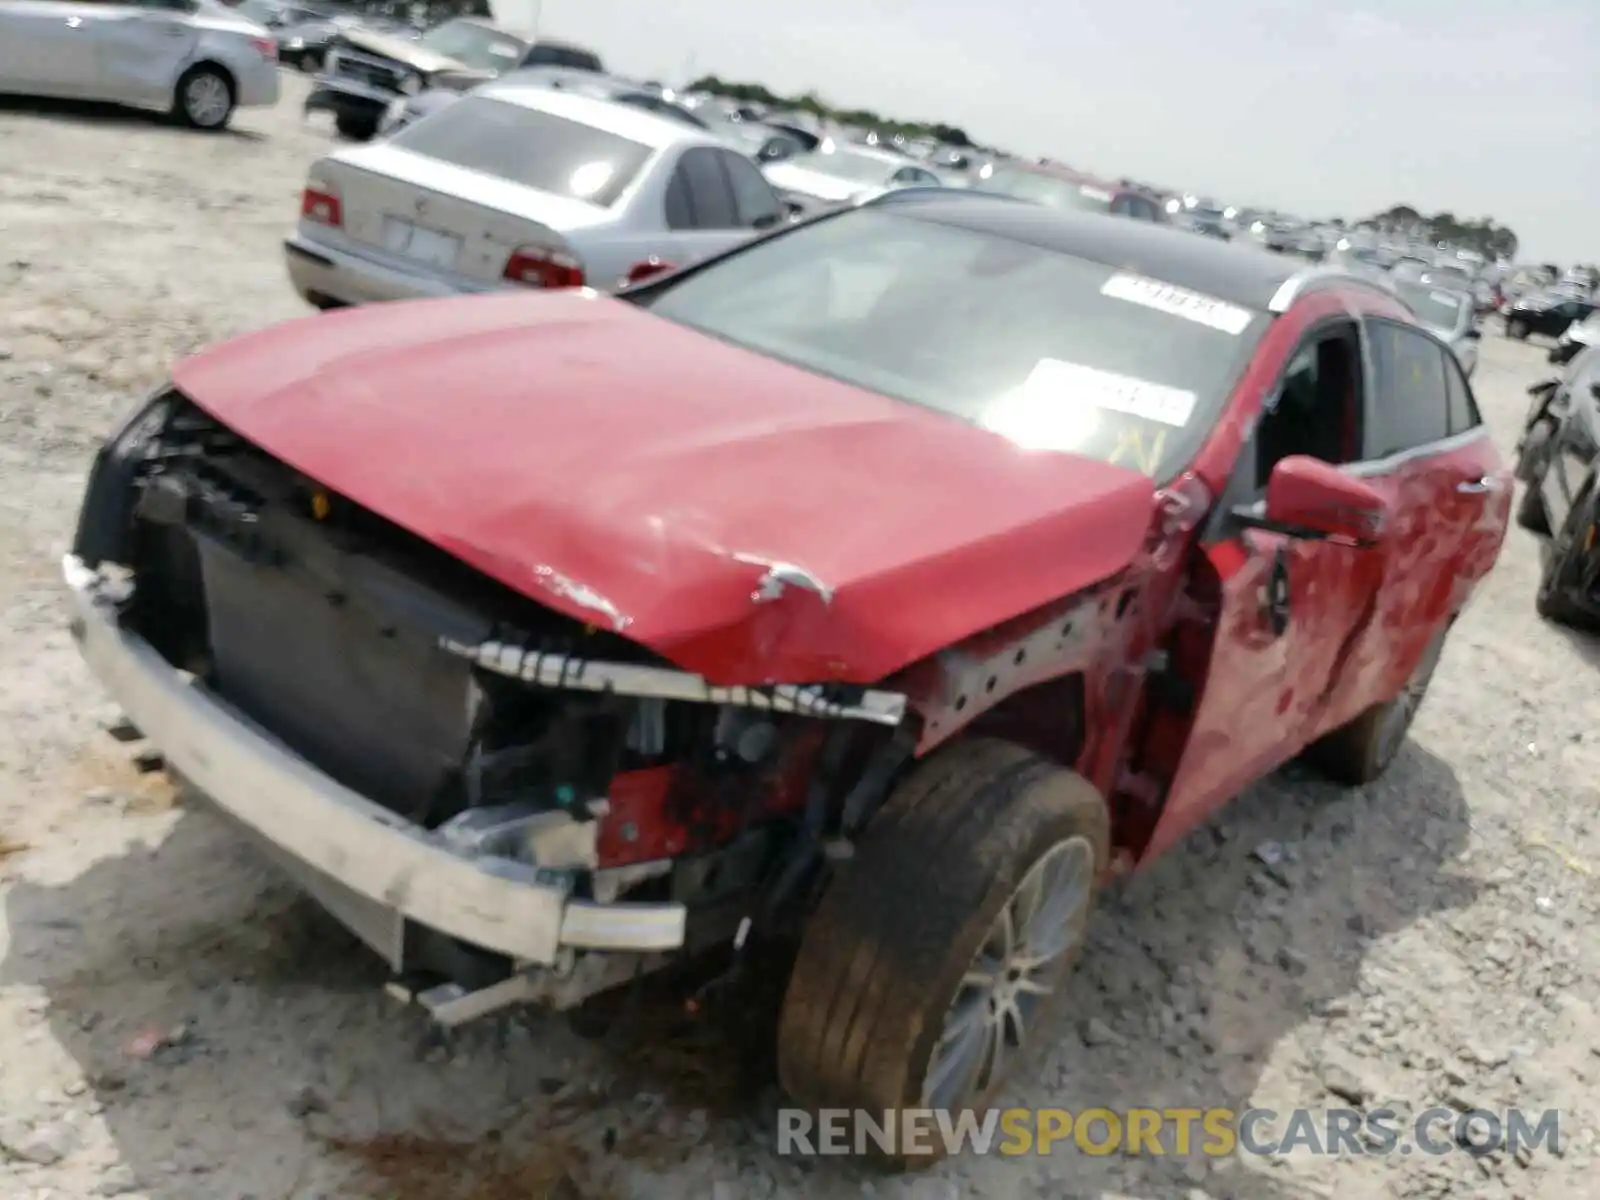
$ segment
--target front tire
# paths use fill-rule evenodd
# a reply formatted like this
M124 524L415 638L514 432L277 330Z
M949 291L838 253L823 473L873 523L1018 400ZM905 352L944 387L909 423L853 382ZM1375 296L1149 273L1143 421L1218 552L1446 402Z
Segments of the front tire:
M227 128L235 106L235 94L232 80L218 67L202 64L189 70L180 80L176 90L174 114L180 121L192 128L213 132Z
M1600 631L1600 618L1571 599L1575 570L1581 565L1582 556L1593 551L1592 544L1579 545L1580 537L1590 541L1597 518L1595 507L1595 486L1592 479L1569 511L1561 529L1552 539L1541 564L1541 575L1534 607L1541 618L1563 626L1585 632Z
M377 135L378 125L376 119L345 114L338 114L335 119L335 126L340 135L354 141L369 141Z
M1304 757L1313 768L1334 781L1350 786L1362 786L1376 779L1388 769L1402 747L1417 712L1420 708L1443 650L1448 629L1439 631L1427 646L1412 673L1393 697L1368 709L1346 725L1332 731L1307 748Z
M1000 1091L1021 1051L1049 1045L1050 1019L1075 959L1110 851L1109 811L1099 793L1083 778L1010 743L975 738L946 748L922 764L893 792L846 866L832 879L805 931L778 1022L778 1072L785 1090L802 1106L883 1112L908 1108L981 1109ZM931 1156L876 1153L891 1166L924 1165L944 1153L935 1137Z
M1542 479L1549 465L1545 462L1555 430L1554 423L1542 419L1527 432L1519 451L1515 474L1517 479L1523 482L1524 490L1514 515L1518 526L1530 532L1543 536L1550 534L1549 521L1542 494Z

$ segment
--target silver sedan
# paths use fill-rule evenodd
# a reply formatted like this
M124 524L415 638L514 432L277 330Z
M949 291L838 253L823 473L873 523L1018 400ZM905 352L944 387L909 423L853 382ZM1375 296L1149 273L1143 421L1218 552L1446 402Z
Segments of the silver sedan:
M766 179L782 192L803 202L837 204L862 200L883 191L910 186L942 186L944 182L938 175L903 155L866 146L839 145L826 140L817 150L773 163L766 168Z
M263 27L239 16L211 0L136 0L130 3L103 3L92 0L5 0L0 3L0 92L120 104L170 113L198 129L224 128L237 106L272 106L280 98L276 42Z
M695 260L787 220L788 210L751 160L690 125L630 106L561 91L503 82L484 86L379 141L341 149L312 165L303 196L300 219L285 246L289 277L302 298L319 307L531 287L595 286L603 289Z

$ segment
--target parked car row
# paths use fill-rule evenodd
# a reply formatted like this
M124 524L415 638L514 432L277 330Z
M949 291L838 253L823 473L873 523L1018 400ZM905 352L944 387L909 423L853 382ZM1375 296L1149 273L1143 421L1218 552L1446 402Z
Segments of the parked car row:
M1506 336L1526 340L1530 335L1537 334L1549 337L1560 337L1573 325L1583 322L1600 307L1600 303L1592 298L1584 299L1547 293L1533 293L1508 305L1503 314Z

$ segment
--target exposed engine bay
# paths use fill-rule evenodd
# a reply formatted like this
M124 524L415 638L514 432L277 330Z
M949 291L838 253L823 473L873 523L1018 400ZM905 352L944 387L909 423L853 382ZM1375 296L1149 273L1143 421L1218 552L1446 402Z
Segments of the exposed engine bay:
M586 625L489 580L441 550L311 481L224 428L180 396L169 392L101 456L79 533L78 551L93 566L118 563L132 575L122 624L324 774L470 854L507 859L565 875L574 897L601 902L671 899L689 909L689 945L724 941L755 918L774 922L820 860L822 838L865 813L911 753L901 730L904 698L860 687L715 688L607 628ZM519 970L509 959L413 925L391 965L473 988L491 987Z

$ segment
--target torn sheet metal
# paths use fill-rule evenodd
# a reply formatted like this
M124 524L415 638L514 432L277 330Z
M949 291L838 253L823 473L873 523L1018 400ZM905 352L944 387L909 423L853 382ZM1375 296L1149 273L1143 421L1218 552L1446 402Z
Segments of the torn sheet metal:
M604 596L590 587L573 580L549 566L541 565L535 568L535 576L540 586L580 607L602 616L615 632L623 632L631 623L632 618L624 614Z
M736 562L766 568L751 598L753 603L769 603L780 599L789 588L810 592L818 596L826 606L834 599L834 590L805 568L792 563L771 560L753 555L737 553L731 556Z
M890 726L899 725L906 714L907 698L899 693L871 689L863 691L855 703L842 703L830 699L826 688L816 685L774 685L769 687L715 686L700 676L670 668L591 660L492 640L474 646L442 638L441 647L488 670L538 686L728 705L822 718L862 720Z

